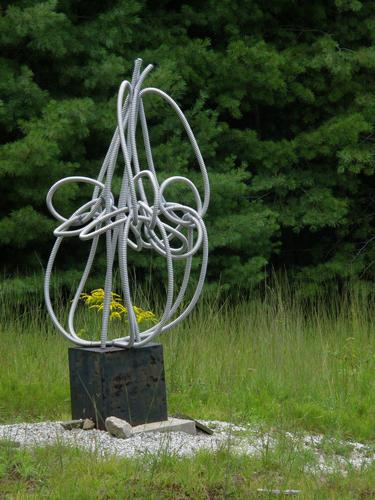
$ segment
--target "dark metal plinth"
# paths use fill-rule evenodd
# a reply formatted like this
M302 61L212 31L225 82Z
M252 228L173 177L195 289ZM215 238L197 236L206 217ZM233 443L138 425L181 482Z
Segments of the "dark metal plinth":
M124 349L112 347L104 348L81 348L75 347L69 348L69 359L72 419L92 418L99 429L105 429L105 419L111 415L126 420L133 426L151 422L167 420L167 411L166 392L162 344L149 344L144 347L136 349Z

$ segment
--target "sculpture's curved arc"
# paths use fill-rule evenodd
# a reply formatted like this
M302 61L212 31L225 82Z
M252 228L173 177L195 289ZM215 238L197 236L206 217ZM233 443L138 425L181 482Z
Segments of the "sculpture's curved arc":
M201 294L206 274L208 258L208 244L207 233L203 218L209 205L210 189L206 167L194 134L185 116L178 105L168 94L154 87L141 88L152 68L150 64L141 72L142 60L136 59L131 82L125 80L120 85L117 102L117 126L97 179L81 176L66 177L56 182L47 193L47 206L59 225L53 233L57 238L49 259L45 275L44 291L47 309L56 328L69 340L82 347L115 346L127 348L143 346L158 335L167 331L184 319L193 309ZM172 176L159 184L157 177L157 166L154 161L143 100L149 94L156 94L168 103L176 113L185 130L200 168L203 181L203 196L189 178L182 176ZM165 307L159 321L145 331L140 333L133 307L128 267L128 248L137 251L154 251L165 258L168 276ZM51 276L55 260L64 238L77 237L83 241L91 240L91 244L84 270L70 307L67 329L62 325L53 308L49 292ZM103 315L100 340L88 341L79 337L74 326L75 313L93 264L99 239L106 236L106 271L104 289ZM120 277L124 303L128 311L127 331L124 336L108 341L111 294L116 251L118 254ZM60 187L71 182L93 184L92 197L67 218L58 213L53 204L53 196ZM189 284L193 257L202 250L200 272L196 287L190 302L178 316L174 317L183 301ZM180 200L169 200L167 188L176 182L188 187L194 198L194 207L187 206ZM123 173L120 192L116 203L112 191L112 181L115 169L122 162ZM175 260L185 260L185 267L181 285L175 297L174 264ZM147 168L142 168L137 149L136 132L139 120L146 156ZM150 195L148 200L143 182L148 182Z

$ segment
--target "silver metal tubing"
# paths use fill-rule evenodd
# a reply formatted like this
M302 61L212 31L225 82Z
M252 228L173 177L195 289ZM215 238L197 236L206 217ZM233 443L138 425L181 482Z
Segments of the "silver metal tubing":
M81 176L66 177L53 184L47 195L47 207L60 225L53 231L56 238L46 269L44 287L46 307L54 324L64 337L79 346L99 346L104 347L112 345L127 348L135 348L143 346L160 334L169 330L180 322L192 311L200 296L204 283L208 259L208 238L203 218L208 208L210 195L209 179L204 161L190 125L177 103L166 93L156 88L141 88L152 68L150 64L141 72L142 59L136 59L131 82L125 80L120 85L117 102L117 126L97 179ZM203 199L195 185L188 177L173 175L159 184L153 157L143 100L151 94L161 97L175 111L185 130L192 147L201 172L203 183ZM140 332L133 306L128 267L128 248L135 251L155 251L165 258L168 278L165 308L159 320L145 331ZM55 313L50 297L50 283L55 260L64 238L77 237L83 241L91 240L91 245L84 271L70 307L67 328L63 326ZM94 261L98 243L101 236L106 238L106 271L104 285L103 315L100 340L88 341L79 337L74 326L75 314ZM53 198L56 191L64 185L77 182L93 185L92 197L68 218L63 217L54 207ZM119 272L124 303L129 312L123 336L109 341L109 320L115 256L118 252ZM190 301L177 317L175 316L184 299L189 282L193 258L202 250L200 272L195 290ZM171 201L166 193L172 184L186 185L194 195L195 207L189 207L180 200ZM123 172L120 192L116 205L112 190L112 182L115 169L120 164L120 156L123 162ZM136 130L139 119L145 149L147 165L141 168L136 141ZM176 285L174 275L174 260L185 260L185 268L182 282L175 297ZM151 206L146 195L144 181L150 186L152 195Z

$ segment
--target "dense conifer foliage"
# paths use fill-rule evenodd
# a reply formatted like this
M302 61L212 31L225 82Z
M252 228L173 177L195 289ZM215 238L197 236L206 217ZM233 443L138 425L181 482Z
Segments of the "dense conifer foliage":
M44 267L52 241L54 222L45 209L45 195L50 185L61 177L71 175L97 176L114 128L116 93L121 80L131 75L133 60L137 57L156 64L148 85L160 87L172 95L188 116L206 161L212 184L212 201L207 219L210 241L209 283L220 279L224 287L249 289L263 278L265 269L285 267L296 277L316 286L323 281L344 280L352 275L370 280L375 271L374 229L375 209L374 175L375 73L375 2L352 0L301 2L294 0L219 0L176 2L164 0L47 1L21 0L0 3L0 183L0 231L1 265L7 278L17 273L29 274ZM156 98L148 97L145 103L158 172L187 174L199 184L199 172L186 138L172 112ZM59 263L61 273L78 268L89 246L72 242ZM68 214L85 201L90 193L79 186L64 190L64 213ZM133 257L138 269L146 271L150 263L143 254ZM99 258L96 270L104 263Z

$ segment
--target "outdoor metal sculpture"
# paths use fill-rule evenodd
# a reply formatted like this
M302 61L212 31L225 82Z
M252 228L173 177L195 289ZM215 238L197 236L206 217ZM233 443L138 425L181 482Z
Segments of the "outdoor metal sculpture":
M53 185L47 194L47 205L51 213L61 224L55 229L54 234L57 238L51 253L45 275L45 299L48 311L57 329L69 340L79 346L105 348L109 346L124 348L140 347L150 342L155 336L168 330L185 318L193 309L201 293L207 268L208 246L207 234L203 218L208 208L210 192L207 171L195 137L185 116L174 100L162 90L155 88L141 88L153 66L149 65L141 72L142 59L136 59L131 82L123 80L119 90L117 102L117 127L97 179L79 176L63 178ZM153 159L143 101L148 94L154 94L165 100L177 114L186 132L192 146L202 174L204 190L203 202L195 184L188 177L172 176L159 184ZM143 250L154 250L166 259L168 275L167 297L164 311L157 323L145 331L140 333L133 308L128 269L128 247L139 252ZM61 324L54 311L49 292L52 269L62 241L68 237L79 237L81 241L92 240L91 247L84 271L70 308L67 329ZM80 338L74 327L75 312L93 263L100 235L105 235L107 267L105 278L103 316L100 341L90 341ZM114 263L117 250L122 291L128 314L128 333L122 337L109 341L108 332ZM53 204L53 196L61 186L78 182L94 185L92 199L66 218L57 212ZM202 248L201 268L195 291L188 305L177 317L173 319L183 301L189 282L193 256L198 252ZM194 196L196 207L192 208L179 202L167 201L166 189L173 183L182 183L189 187ZM123 156L124 168L120 193L116 203L111 190L113 176L120 150ZM139 120L142 132L148 167L141 170L136 143L136 131ZM185 269L180 289L175 294L174 264L175 260L185 260ZM152 188L153 198L151 205L145 193L144 181L148 181Z

